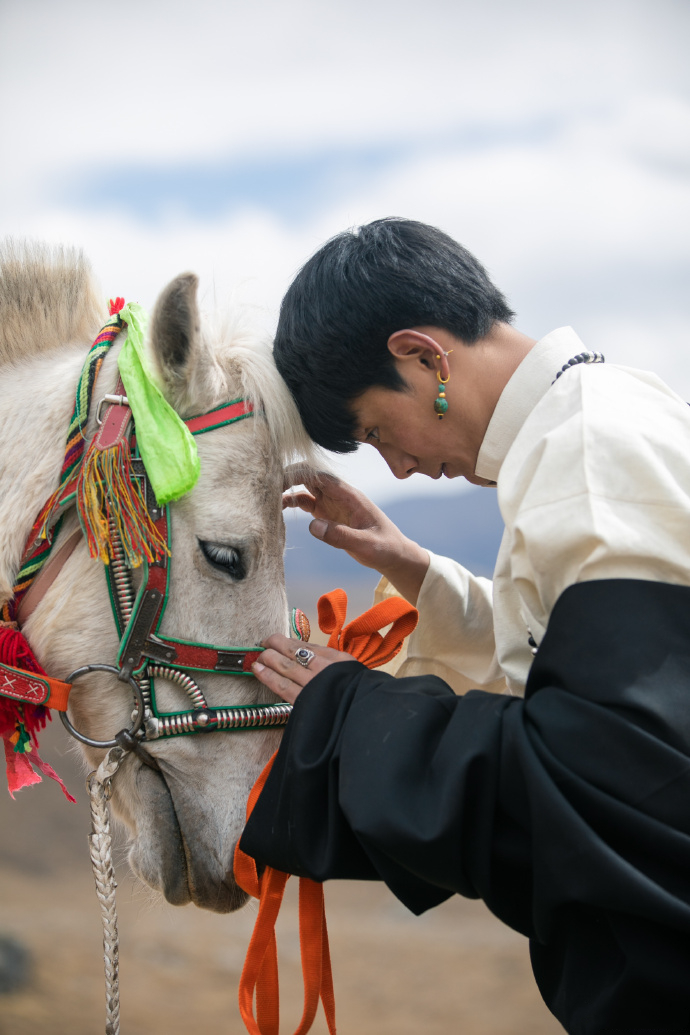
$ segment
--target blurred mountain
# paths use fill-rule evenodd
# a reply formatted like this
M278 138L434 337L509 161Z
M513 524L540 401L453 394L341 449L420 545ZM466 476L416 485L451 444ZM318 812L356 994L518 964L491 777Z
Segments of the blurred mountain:
M456 559L476 574L491 576L503 530L495 489L472 488L453 497L433 498L423 497L394 502L385 508L388 515L406 535L436 553ZM334 549L312 537L308 530L309 517L299 512L285 511L287 536L285 562L289 604L302 607L313 618L314 604L319 595L339 586L347 591L353 605L349 615L368 606L378 579L377 573L362 567L343 551Z

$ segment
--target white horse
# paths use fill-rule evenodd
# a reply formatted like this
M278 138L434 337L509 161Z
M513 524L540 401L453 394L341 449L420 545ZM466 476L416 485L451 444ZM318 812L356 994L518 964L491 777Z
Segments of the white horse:
M214 329L200 323L196 299L197 277L187 273L173 280L158 298L146 344L169 402L184 419L241 396L255 403L255 415L196 438L202 471L195 489L171 506L172 552L169 598L160 634L210 644L256 645L269 633L288 630L283 574L284 527L281 510L283 467L288 457L308 453L308 445L289 394L273 365L270 350L229 320ZM28 534L41 507L57 485L77 382L88 348L107 319L84 259L72 251L9 243L0 252L0 568L0 602L9 598ZM147 747L160 766L159 773L130 753L113 783L113 807L131 835L130 865L141 878L175 904L193 903L221 913L239 908L247 898L232 878L233 851L243 825L248 791L279 740L278 730L217 731L153 741ZM40 663L52 678L64 679L74 669L94 662L114 665L119 644L102 563L91 558L83 537L22 629ZM69 701L73 725L95 740L106 740L131 723L132 699L126 684L98 671L76 681ZM271 697L253 677L194 673L209 707L268 702ZM190 705L183 690L169 681L158 681L155 694L160 710L175 711ZM117 341L100 369L94 400L115 389ZM78 520L72 510L65 519L56 548L74 531ZM86 747L88 766L96 766L104 752ZM96 426L93 406L87 438Z

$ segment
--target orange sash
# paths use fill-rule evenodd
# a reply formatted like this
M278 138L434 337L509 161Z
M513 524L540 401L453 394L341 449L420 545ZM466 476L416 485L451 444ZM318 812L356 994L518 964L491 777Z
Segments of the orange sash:
M239 985L239 1004L241 1016L250 1035L279 1035L279 989L275 925L289 875L267 866L259 878L254 859L242 852L238 843L234 859L235 879L240 887L259 901L259 908ZM319 625L322 632L330 634L328 646L345 651L371 668L385 664L399 652L405 637L411 633L417 624L418 614L412 605L398 597L387 598L344 627L348 597L342 589L335 589L318 600ZM320 998L323 1005L329 1032L335 1035L335 1002L324 904L323 885L306 878L299 878L299 928L304 991L304 1004L302 1017L294 1035L305 1035L313 1023ZM275 754L267 764L250 792L246 814L248 819L265 783L274 761ZM393 625L384 637L379 631L388 625ZM256 1018L252 1010L256 996Z

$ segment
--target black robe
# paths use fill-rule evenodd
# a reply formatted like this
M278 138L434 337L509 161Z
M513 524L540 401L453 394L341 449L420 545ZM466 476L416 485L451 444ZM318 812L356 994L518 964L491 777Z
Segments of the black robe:
M381 879L416 914L456 894L481 898L499 918L529 938L534 975L547 1005L571 1035L690 1033L690 588L636 580L608 580L573 585L559 598L530 672L524 699L473 690L459 698L436 676L396 679L353 662L337 663L315 677L298 698L272 771L241 839L242 849L264 864L321 881L334 878Z

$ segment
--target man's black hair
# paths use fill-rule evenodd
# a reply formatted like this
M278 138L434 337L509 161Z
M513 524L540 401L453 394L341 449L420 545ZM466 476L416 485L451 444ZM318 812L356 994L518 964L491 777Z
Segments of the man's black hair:
M403 391L408 387L398 373L386 343L391 335L401 329L432 325L446 329L468 346L487 335L496 321L510 322L514 315L502 294L495 288L481 264L466 249L436 227L400 218L385 218L345 232L328 241L300 270L283 299L274 347L276 365L294 397L308 433L321 447L341 453L356 450L355 421L349 405L372 385Z

